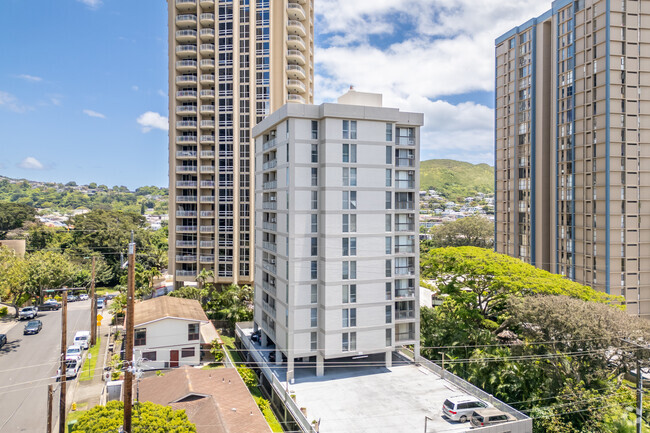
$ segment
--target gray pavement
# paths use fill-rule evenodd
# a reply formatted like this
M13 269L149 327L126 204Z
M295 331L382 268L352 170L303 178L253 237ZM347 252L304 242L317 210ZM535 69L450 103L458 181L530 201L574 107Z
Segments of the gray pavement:
M47 405L47 394L48 384L54 383L60 354L61 311L40 312L37 318L43 322L43 328L39 334L23 336L24 321L16 324L3 321L3 328L6 332L8 341L6 345L0 349L0 433L17 432L27 432L40 433L46 431ZM90 319L89 315L90 301L83 301L68 304L68 342L71 343L75 333L80 330L89 330ZM54 398L54 425L58 420L58 385ZM75 380L67 383L69 392L75 389Z

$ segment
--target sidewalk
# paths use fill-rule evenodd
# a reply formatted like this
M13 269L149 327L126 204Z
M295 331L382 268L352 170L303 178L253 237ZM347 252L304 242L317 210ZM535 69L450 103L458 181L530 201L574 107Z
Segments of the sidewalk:
M20 322L15 318L15 309L9 305L0 304L0 307L5 306L8 308L8 314L0 319L0 334L6 334L15 326Z
M92 379L88 381L81 381L77 380L77 387L70 399L70 403L75 402L77 406L77 410L88 410L95 406L100 404L101 397L104 390L104 386L105 382L102 380L103 370L108 360L106 358L109 340L110 324L112 318L107 311L101 313L105 316L102 321L100 327L98 327L97 334L100 339L100 343L98 357ZM87 367L88 359L86 358L82 368Z

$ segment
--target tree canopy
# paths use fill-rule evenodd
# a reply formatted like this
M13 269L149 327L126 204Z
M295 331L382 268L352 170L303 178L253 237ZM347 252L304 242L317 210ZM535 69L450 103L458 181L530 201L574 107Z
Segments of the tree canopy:
M196 431L195 425L189 421L184 410L174 411L171 407L159 405L149 402L135 404L133 408L132 427L134 433L191 433ZM123 402L111 401L104 406L98 405L81 415L71 431L73 432L96 433L117 432L123 423L124 409Z
M494 241L494 223L488 219L480 215L472 215L450 222L448 222L432 227L429 232L433 238L426 245L430 248L466 246L472 246L484 248L491 248Z
M0 202L0 239L4 238L5 234L9 231L22 227L24 223L34 221L36 213L36 211L32 206L25 204L5 202Z

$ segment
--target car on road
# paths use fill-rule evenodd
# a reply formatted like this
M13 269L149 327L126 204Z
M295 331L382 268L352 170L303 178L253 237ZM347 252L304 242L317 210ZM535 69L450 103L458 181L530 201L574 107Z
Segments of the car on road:
M75 334L74 341L74 345L78 345L79 346L83 349L88 349L90 340L90 332L88 331L79 331Z
M7 338L5 334L0 334L0 348L2 348L7 342Z
M489 408L489 404L475 397L468 395L453 396L445 400L442 407L442 414L453 421L458 421L463 423L470 420L473 412L478 409Z
M24 329L24 335L36 334L39 333L42 328L42 322L39 320L30 320L26 325Z
M70 302L74 302L79 300L79 298L75 295L68 295L67 297L67 301Z
M104 307L104 298L98 298L97 301L97 309L103 309Z
M88 294L82 294L80 295L79 296L79 300L82 301L88 300L89 298Z
M66 379L71 379L76 377L80 369L81 365L81 360L75 359L67 359L66 362ZM56 380L59 381L61 377L61 369L59 368L57 372L57 376Z
M19 319L23 320L24 319L33 319L37 316L38 312L38 311L37 307L32 306L28 306L21 309L20 308L19 315Z
M72 345L67 348L66 355L66 360L73 359L81 359L83 352L83 348L77 345Z
M39 311L44 311L59 310L61 307L61 303L60 303L54 299L48 299L42 304L37 307Z
M489 408L485 409L478 409L473 412L471 418L471 428L479 428L491 426L498 424L517 420L514 416L494 408Z

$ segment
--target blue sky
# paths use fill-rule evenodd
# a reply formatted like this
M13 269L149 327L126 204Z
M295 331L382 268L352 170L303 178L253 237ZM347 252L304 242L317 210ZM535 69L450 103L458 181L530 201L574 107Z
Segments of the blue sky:
M46 181L124 185L132 189L145 185L167 186L168 141L166 128L167 106L167 1L161 0L38 0L31 3L20 0L0 1L0 24L4 36L0 41L3 60L0 64L0 175ZM353 84L358 90L384 93L385 105L426 113L421 158L447 157L475 162L492 162L493 38L551 6L546 0L315 0L317 17L316 34L316 103L333 100Z

